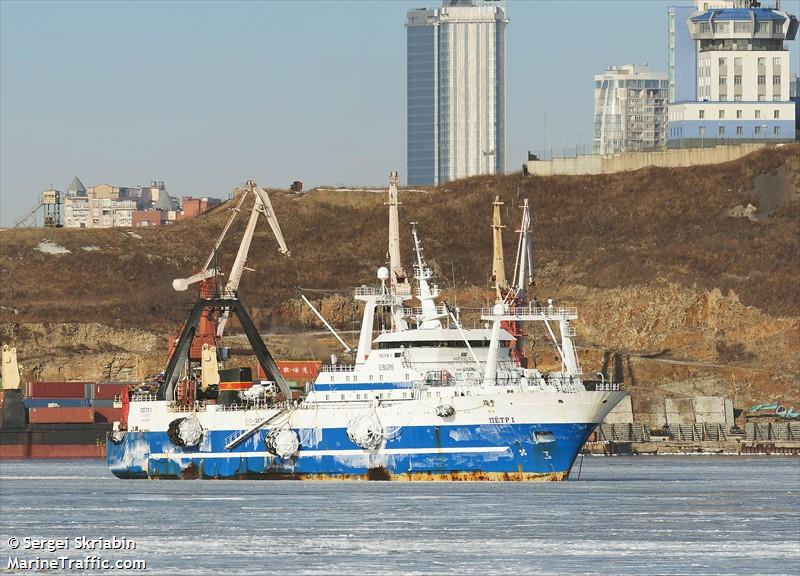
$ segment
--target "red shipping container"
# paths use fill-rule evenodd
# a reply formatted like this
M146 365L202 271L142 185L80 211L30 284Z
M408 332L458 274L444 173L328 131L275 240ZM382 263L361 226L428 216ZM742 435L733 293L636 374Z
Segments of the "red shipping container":
M103 407L99 408L95 408L95 422L106 422L111 423L121 420L122 408L114 408Z
M276 363L284 379L302 383L309 381L313 382L317 377L322 365L322 361L306 360L301 361L285 360L279 360ZM263 369L258 365L257 374L258 379L266 379Z
M58 408L32 408L28 410L29 422L33 424L60 423L93 423L95 418L94 412L94 408L64 408L60 407Z
M65 381L61 382L32 381L27 383L26 388L26 396L29 398L85 398L85 382L69 382Z
M122 390L126 384L108 383L103 383L101 384L95 384L93 397L96 399L109 399L113 400L117 396L121 395Z

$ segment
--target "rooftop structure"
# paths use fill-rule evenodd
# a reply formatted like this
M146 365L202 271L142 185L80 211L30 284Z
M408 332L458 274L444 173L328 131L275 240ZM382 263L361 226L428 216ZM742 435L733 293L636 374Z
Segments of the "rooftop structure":
M67 194L70 195L85 196L87 192L85 187L79 178L75 176L67 189Z

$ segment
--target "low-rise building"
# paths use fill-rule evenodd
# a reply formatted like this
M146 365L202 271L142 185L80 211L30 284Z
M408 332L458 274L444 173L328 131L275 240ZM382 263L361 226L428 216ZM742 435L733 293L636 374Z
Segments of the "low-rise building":
M80 228L126 227L146 225L158 225L175 222L175 212L179 207L179 203L168 194L163 181L152 181L149 186L119 187L104 183L86 188L76 176L69 187L64 200L64 226Z
M222 200L215 198L194 198L190 196L184 196L182 199L182 208L177 218L179 220L189 219L195 217L220 204Z
M132 227L155 226L159 226L162 222L162 214L160 211L150 210L134 210L131 215L132 217Z

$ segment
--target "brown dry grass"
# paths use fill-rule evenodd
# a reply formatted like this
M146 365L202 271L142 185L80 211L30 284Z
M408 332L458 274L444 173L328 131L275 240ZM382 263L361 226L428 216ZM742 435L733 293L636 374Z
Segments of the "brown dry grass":
M800 316L797 286L800 267L800 204L796 190L800 181L800 144L760 151L733 163L680 169L652 168L612 175L565 177L524 177L520 174L471 178L425 192L401 192L401 221L417 220L428 257L443 285L486 287L491 265L491 201L498 192L505 205L505 248L508 261L513 258L520 199L529 198L534 209L538 286L578 284L591 288L609 288L649 284L661 279L699 289L733 289L743 301L773 315ZM199 218L168 227L134 230L142 239L132 237L129 230L10 230L0 234L0 322L92 322L159 330L170 329L182 319L196 292L176 293L171 289L171 279L192 274L202 263L228 214L224 207ZM344 291L356 285L375 283L375 270L385 261L387 224L385 195L375 193L318 191L299 196L273 191L273 202L293 257L280 257L268 226L262 221L253 243L249 264L257 271L247 273L242 282L242 296L263 329L299 324L289 306L275 307L294 297L287 284ZM781 169L788 172L793 195L763 222L728 217L725 212L736 205L760 204L754 179ZM223 268L230 267L246 217L239 217L222 250ZM59 257L34 250L44 237L72 251ZM410 264L411 240L408 226L403 225L403 255ZM99 246L100 251L84 252L83 246Z

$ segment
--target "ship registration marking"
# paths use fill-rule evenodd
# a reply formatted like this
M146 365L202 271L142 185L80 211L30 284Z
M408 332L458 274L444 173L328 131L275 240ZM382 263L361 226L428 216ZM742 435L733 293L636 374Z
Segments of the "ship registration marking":
M515 423L515 421L514 417L504 417L500 416L498 417L489 417L489 423L501 424L510 423Z

